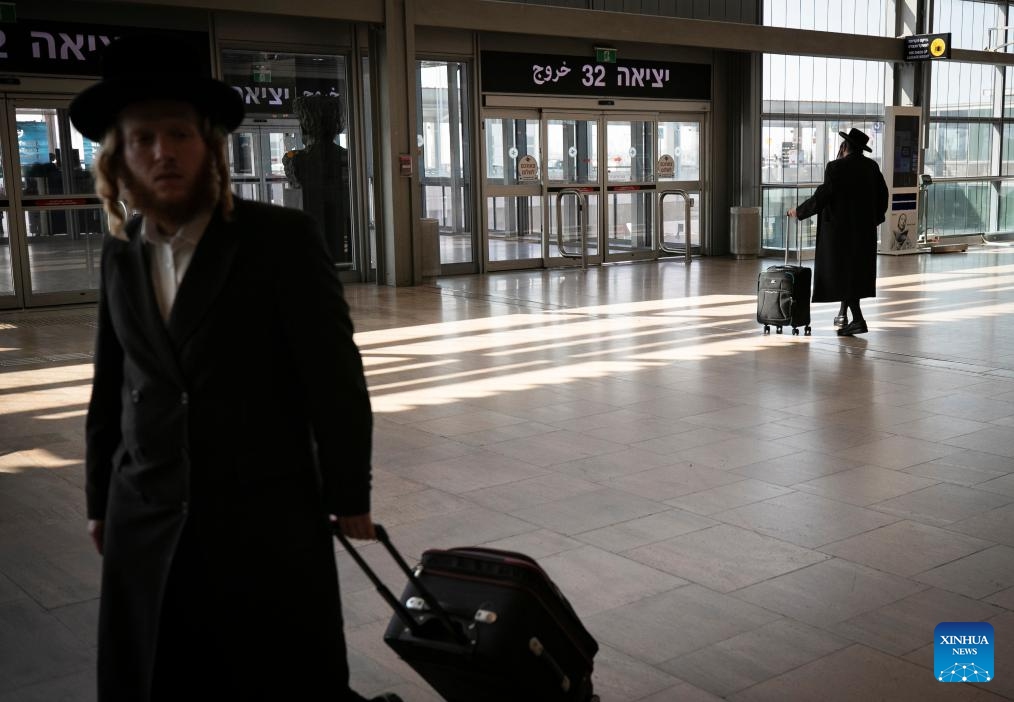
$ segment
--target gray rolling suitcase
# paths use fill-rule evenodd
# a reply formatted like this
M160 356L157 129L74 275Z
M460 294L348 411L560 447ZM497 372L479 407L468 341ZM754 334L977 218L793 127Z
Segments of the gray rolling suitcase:
M811 335L810 303L812 274L811 269L802 265L802 237L800 224L796 219L797 257L797 265L788 265L789 241L786 241L784 265L771 266L759 274L757 286L757 322L763 325L763 333L770 333L770 327L775 325L777 333L782 333L783 327L791 327L793 335L799 335L799 327L803 327L805 335ZM791 224L792 217L787 217L789 224L787 228L787 238L792 229Z

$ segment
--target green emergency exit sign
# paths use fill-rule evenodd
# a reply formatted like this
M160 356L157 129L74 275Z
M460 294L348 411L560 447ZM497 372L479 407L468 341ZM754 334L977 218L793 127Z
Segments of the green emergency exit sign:
M595 47L596 61L598 63L616 63L617 55L617 51L615 48L599 47Z
M16 7L14 3L0 3L0 23L16 23Z

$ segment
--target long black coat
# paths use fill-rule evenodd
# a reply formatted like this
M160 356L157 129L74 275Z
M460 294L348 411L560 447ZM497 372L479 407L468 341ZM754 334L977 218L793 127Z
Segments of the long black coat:
M826 165L824 182L811 197L796 208L798 219L805 219L816 213L818 217L814 273L813 302L829 302L874 297L876 293L877 226L884 221L888 203L887 186L877 164L859 152L830 162Z
M166 325L159 315L138 219L127 226L130 242L107 238L103 249L102 282L94 382L87 422L87 497L89 518L105 520L99 635L99 700L148 701L164 594L173 562L194 562L180 557L177 546L186 525L189 543L199 544L209 606L216 619L222 668L242 668L248 689L236 699L296 699L302 690L339 689L345 666L336 570L327 513L350 515L368 513L372 417L361 361L340 283L312 221L297 211L238 201L231 222L215 216L197 247Z

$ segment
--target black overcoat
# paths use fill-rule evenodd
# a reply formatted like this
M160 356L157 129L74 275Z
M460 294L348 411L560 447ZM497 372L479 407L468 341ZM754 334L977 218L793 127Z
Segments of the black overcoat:
M797 206L797 217L803 220L817 213L817 238L815 256L813 302L835 302L876 296L877 226L884 221L888 202L888 190L877 163L858 152L827 163L823 185L819 186L813 196Z
M158 312L139 219L128 224L129 242L108 237L104 245L94 384L87 419L86 484L89 518L105 520L99 635L99 700L148 701L164 592L185 525L189 542L200 544L209 601L217 621L222 668L241 666L248 689L241 699L284 699L308 690L337 689L344 660L336 570L327 513L350 515L368 513L372 419L363 369L341 285L312 220L300 212L238 200L230 222L215 215L197 246L166 324Z

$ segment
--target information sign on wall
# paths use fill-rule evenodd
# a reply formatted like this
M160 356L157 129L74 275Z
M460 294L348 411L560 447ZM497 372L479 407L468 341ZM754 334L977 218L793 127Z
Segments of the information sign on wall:
M942 33L940 34L926 34L909 36L905 37L905 61L909 62L939 59L949 59L951 55L951 33Z
M680 63L659 61L619 60L615 63L600 63L588 57L484 51L481 55L482 91L489 93L541 94L596 97L655 98L673 100L711 100L711 66L707 64Z

